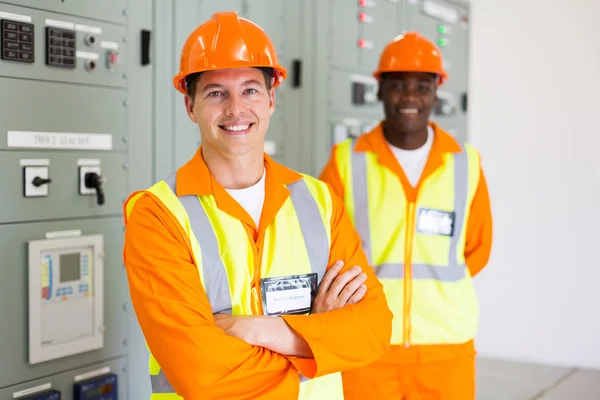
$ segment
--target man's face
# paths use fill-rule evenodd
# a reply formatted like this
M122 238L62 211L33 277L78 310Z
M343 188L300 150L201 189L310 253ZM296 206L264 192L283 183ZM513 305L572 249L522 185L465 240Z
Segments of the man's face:
M384 104L384 109L387 122L393 126L398 132L409 133L419 131L427 128L431 110L437 101L435 79L433 74L417 72L403 72L399 73L391 73L384 78L381 82L378 97Z
M185 96L185 101L188 114L191 120L199 125L201 134L202 146L211 148L228 155L241 155L254 151L264 152L264 137L269 125L269 121L274 109L274 89L267 90L265 79L263 72L255 68L240 68L203 72L197 80L195 98L192 100L189 96Z

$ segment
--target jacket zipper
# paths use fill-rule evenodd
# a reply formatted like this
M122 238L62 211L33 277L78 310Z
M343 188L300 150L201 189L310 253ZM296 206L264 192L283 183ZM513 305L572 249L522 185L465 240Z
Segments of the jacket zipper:
M410 315L412 294L412 266L411 266L413 242L413 237L415 222L415 214L414 216L415 203L411 201L408 205L405 246L404 295L404 307L403 330L403 339L405 347L409 347L410 343L411 329L410 331L411 321Z
M253 239L252 235L248 234L248 238L251 242L253 252L254 260L254 271L251 289L253 300L253 311L252 309L254 315L263 315L264 311L262 307L259 294L260 282L260 262L262 251L259 252L257 249L256 243Z
M256 286L256 282L253 282L251 291L254 299L254 308L253 313L256 315L260 315L259 308L260 301L258 296L258 292Z

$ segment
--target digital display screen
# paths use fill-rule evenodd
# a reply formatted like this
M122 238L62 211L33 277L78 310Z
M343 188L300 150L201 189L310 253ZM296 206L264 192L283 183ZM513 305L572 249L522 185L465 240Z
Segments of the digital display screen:
M113 389L113 385L111 384L105 384L93 389L86 392L86 399L90 399L104 394L108 394L112 393Z
M72 253L70 254L64 254L60 255L60 281L61 283L80 280L81 278L80 257L80 253Z

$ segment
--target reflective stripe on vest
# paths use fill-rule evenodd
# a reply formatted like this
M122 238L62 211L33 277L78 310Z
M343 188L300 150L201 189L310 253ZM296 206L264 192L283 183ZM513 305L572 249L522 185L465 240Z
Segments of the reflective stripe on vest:
M189 218L191 229L199 244L202 261L202 281L213 312L226 313L232 313L232 302L226 268L220 256L218 241L207 214L196 195L178 196L179 201L183 206ZM312 272L316 272L318 276L318 285L326 271L329 258L329 241L326 229L322 222L321 215L316 201L303 178L287 186L290 192L290 199L297 216L299 224L305 244ZM156 365L159 369L157 374L150 376L153 394L172 394L172 399L180 399L164 374L161 368ZM164 180L172 192L176 196L176 175L174 174ZM308 380L300 375L301 382ZM152 355L150 361L156 363Z
M466 150L461 146L464 151L454 154L454 189L455 219L457 223L453 234L450 240L448 266L441 266L411 263L412 279L431 279L449 282L457 281L465 278L466 265L458 263L456 253L458 243L464 220L464 212L468 196L468 160ZM367 170L366 161L366 153L353 150L351 154L354 203L366 205L364 212L354 212L355 227L363 243L363 248L370 263L372 264L370 224L369 219ZM385 278L400 279L404 278L404 263L386 263L372 266L376 268L378 278ZM351 142L354 150L355 142Z

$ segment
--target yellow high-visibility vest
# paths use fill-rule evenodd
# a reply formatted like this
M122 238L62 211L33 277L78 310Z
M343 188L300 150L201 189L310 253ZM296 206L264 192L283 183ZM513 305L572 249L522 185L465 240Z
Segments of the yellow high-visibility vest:
M176 173L168 178L157 183L147 190L158 198L176 218L188 236L192 249L192 255L198 270L200 278L214 313L229 313L233 315L253 315L253 303L258 299L257 294L252 292L251 278L245 274L236 272L240 265L248 265L248 255L252 253L246 232L241 222L218 208L213 195L199 196L176 196ZM317 272L319 285L328 265L331 236L332 199L326 184L304 174L302 179L287 185L290 195L266 230L262 262L260 266L261 278L278 277ZM300 376L300 391L299 400L320 399L343 400L341 374L336 373L310 380ZM152 388L151 400L178 400L182 399L171 386L154 356L150 352L149 371ZM126 212L128 218L137 200L146 192L142 191L130 197L126 205ZM227 258L222 259L220 254L227 254Z
M343 183L345 203L349 214L361 239L363 248L383 286L389 306L394 314L391 345L459 344L471 340L475 335L478 323L479 308L470 273L466 266L464 256L466 227L472 202L480 177L480 162L478 153L468 144L461 145L462 151L443 154L443 165L421 183L416 202L409 202L400 180L392 171L377 162L377 153L355 150L355 140L349 139L336 146L337 167Z

